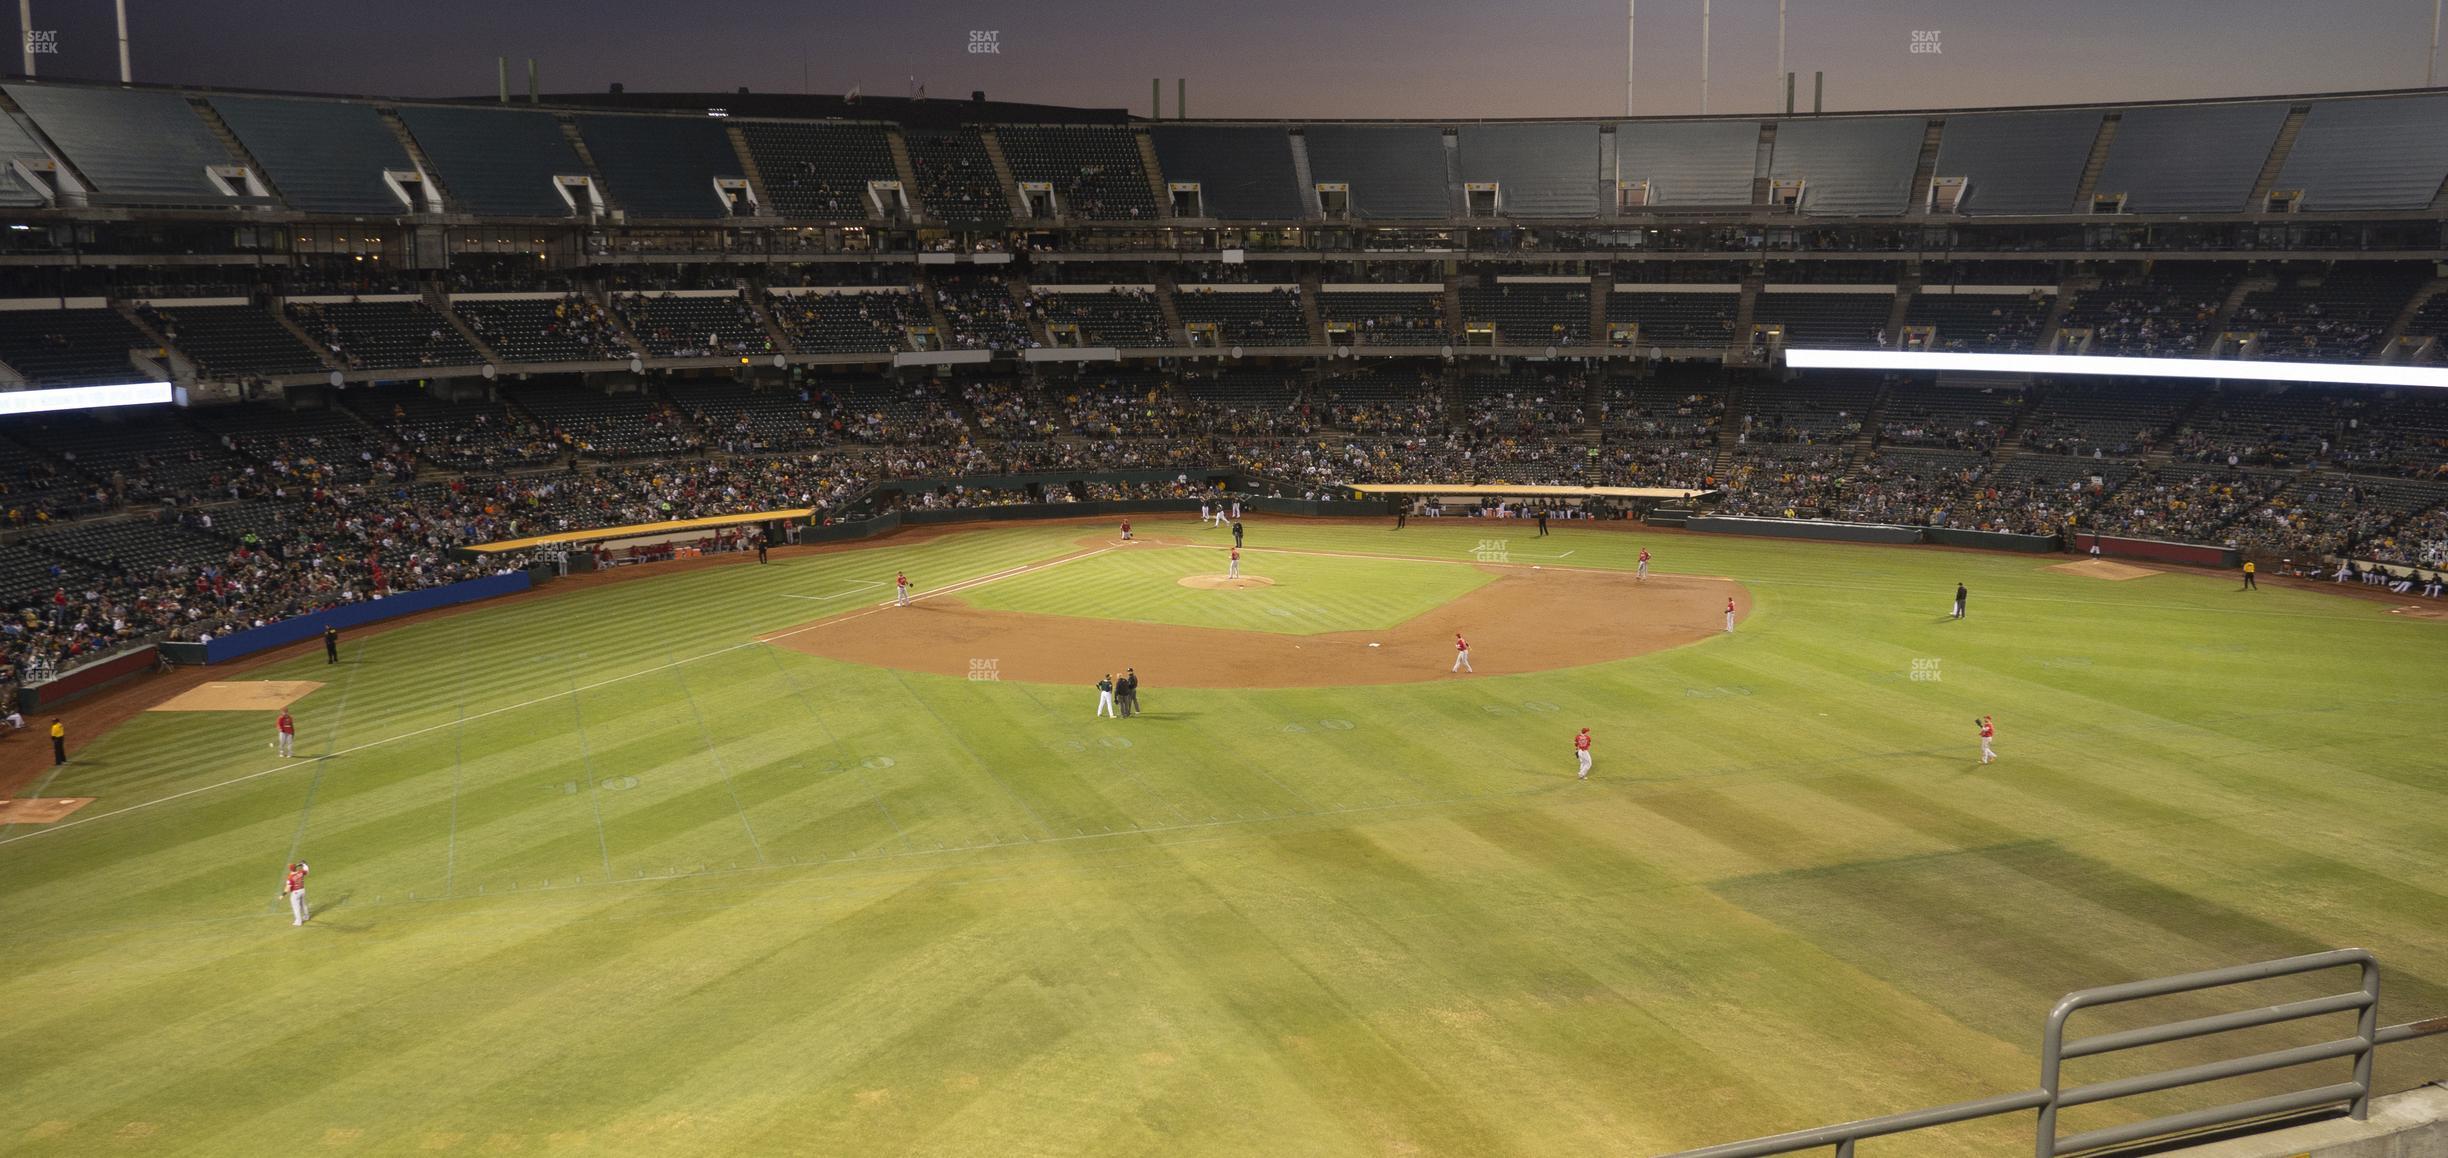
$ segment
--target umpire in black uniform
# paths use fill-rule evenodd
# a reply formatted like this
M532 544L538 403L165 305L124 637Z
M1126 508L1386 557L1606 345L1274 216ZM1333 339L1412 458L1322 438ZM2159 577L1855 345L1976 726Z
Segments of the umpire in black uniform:
M327 659L327 665L339 663L338 649L339 634L334 626L327 626L323 634L323 638Z

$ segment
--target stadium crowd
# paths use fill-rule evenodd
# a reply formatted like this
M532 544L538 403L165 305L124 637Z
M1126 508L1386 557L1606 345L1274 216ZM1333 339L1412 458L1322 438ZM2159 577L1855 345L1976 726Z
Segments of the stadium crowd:
M1718 492L1714 510L2044 534L2068 530L2230 544L2257 554L2307 561L2336 554L2434 572L2448 562L2448 486L2442 486L2441 416L2411 400L2248 395L2201 400L2190 418L2063 417L2015 399L1986 411L1842 390L1812 400L1765 391L1731 409L1720 394L1617 386L1591 406L1591 382L1571 374L1466 382L1428 373L1377 373L1318 380L1298 371L1112 371L1051 378L810 378L732 398L740 418L684 393L636 395L594 419L564 395L519 393L447 403L418 394L378 393L317 417L231 407L155 424L22 425L0 430L0 497L17 541L0 545L0 665L8 676L67 668L137 639L200 640L342 604L470 577L519 561L459 554L469 544L603 526L804 507L820 522L906 505L922 509L1190 496L1194 471L1237 470L1277 495L1335 497L1350 483L1441 481L1663 486ZM1088 476L1030 486L973 487L963 477L1064 474ZM1179 472L1171 483L1097 477L1130 470ZM788 431L789 452L762 449L771 430ZM2098 429L2130 430L2099 446ZM603 323L573 307L574 324Z

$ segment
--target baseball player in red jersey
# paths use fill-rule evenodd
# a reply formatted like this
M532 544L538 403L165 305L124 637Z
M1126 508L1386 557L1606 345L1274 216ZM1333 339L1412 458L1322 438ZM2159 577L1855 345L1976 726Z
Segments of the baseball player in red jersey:
M1239 563L1242 551L1237 546L1230 549L1228 564L1227 578L1239 578Z
M283 708L276 722L277 737L276 742L278 755L282 757L293 757L295 730L293 718L287 710Z
M309 911L305 890L309 867L306 862L292 862L288 868L284 881L282 893L288 900L293 916L293 926L302 926L308 919Z
M1977 720L1981 745L1981 757L1979 763L1985 766L1996 758L1993 747L1995 731L1992 717L1985 715Z
M1733 597L1729 597L1726 604L1725 613L1725 633L1732 633L1735 627L1736 611L1736 604Z
M1455 638L1456 658L1450 671L1472 671L1470 656L1470 647L1466 639L1461 633L1457 632Z
M1591 736L1589 728L1583 727L1575 738L1574 743L1579 769L1577 779L1584 780L1588 778L1591 767Z
M1121 539L1126 542L1132 541L1131 525L1128 518L1123 518L1120 523L1120 533Z
M1643 547L1638 554L1636 576L1636 582L1645 582L1648 573L1651 556L1647 549Z
M905 607L910 605L910 596L911 584L905 573L897 571L895 582L898 606Z

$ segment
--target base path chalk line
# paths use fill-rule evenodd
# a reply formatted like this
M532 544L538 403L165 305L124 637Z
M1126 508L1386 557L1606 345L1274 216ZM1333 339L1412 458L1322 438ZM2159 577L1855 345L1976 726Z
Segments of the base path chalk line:
M828 601L854 595L865 590L885 586L881 581L860 582L847 589L823 595L782 594L781 598L797 600L818 601Z
M937 597L957 594L1003 580L1102 555L1118 548L1107 547L1072 554L1037 563L1020 565L911 595L913 603ZM844 613L793 628L759 637L754 643L771 643L823 628L844 623L896 607L899 599L887 599L863 609Z
M294 761L105 812L76 818L0 840L0 847L254 780L425 735L617 683L756 646L800 632L893 606L893 601L888 600L869 609L764 638L748 640L523 701L326 753L310 761ZM926 594L951 594L990 582L1105 553L1107 548L1009 568L956 583Z

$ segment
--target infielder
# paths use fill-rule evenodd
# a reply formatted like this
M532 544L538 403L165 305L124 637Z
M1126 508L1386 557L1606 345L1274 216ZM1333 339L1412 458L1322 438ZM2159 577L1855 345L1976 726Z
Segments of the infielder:
M1980 764L1985 765L1997 759L1992 746L1995 732L1992 717L1984 715L1977 720L1979 732L1981 752Z
M897 606L906 607L910 605L910 598L911 584L905 573L897 572L895 582L897 594Z
M309 918L309 909L305 890L309 866L303 861L292 863L288 868L284 881L282 893L288 900L293 917L293 926L302 926Z
M1114 680L1109 672L1096 685L1099 692L1099 697L1096 716L1119 718L1114 699Z
M1128 518L1123 518L1120 523L1120 534L1121 540L1127 542L1132 540L1131 524Z
M1638 554L1636 574L1636 582L1644 582L1649 572L1649 566L1651 558L1650 552L1644 547Z
M295 726L293 718L287 710L283 708L276 722L276 745L279 756L286 758L294 755Z
M1725 632L1730 634L1735 630L1736 606L1735 599L1729 596L1725 610Z
M1589 728L1583 727L1579 732L1574 741L1579 770L1577 779L1587 781L1591 768L1591 736Z
M1450 671L1456 672L1473 671L1470 656L1470 647L1466 638L1458 631L1455 637L1456 658Z
M1239 564L1241 553L1239 546L1235 546L1229 552L1227 578L1236 580L1239 576Z

